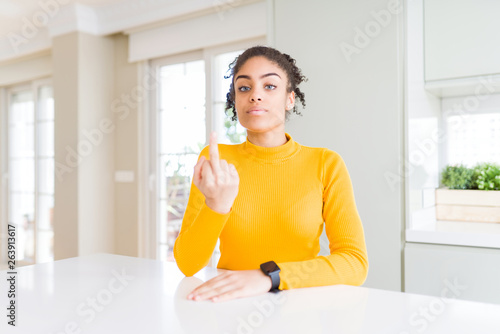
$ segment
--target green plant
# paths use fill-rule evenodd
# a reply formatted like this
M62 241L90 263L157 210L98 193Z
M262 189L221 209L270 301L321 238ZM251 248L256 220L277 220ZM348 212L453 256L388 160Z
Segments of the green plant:
M447 165L442 174L442 184L450 189L471 189L473 181L473 174L474 174L473 170L463 165L453 166Z
M474 182L473 186L475 189L486 190L500 190L500 166L495 164L489 163L481 163L474 167L473 171L474 175Z
M468 189L491 190L500 190L500 166L492 163L480 163L472 168L469 168L463 165L457 165L453 166L449 165L442 171L442 175L441 183L450 189Z

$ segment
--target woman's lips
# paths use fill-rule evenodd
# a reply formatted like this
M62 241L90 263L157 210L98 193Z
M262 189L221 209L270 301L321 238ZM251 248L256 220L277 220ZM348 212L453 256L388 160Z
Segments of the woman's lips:
M265 113L266 113L266 111L262 109L253 109L246 112L252 115L261 115Z

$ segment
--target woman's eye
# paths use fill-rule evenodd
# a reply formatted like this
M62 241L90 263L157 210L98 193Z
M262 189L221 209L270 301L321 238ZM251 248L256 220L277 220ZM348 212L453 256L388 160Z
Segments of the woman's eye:
M275 85L269 84L270 85L266 85L265 88L271 90L273 90L277 87Z
M250 88L246 86L242 86L237 89L241 92L243 92L248 91Z

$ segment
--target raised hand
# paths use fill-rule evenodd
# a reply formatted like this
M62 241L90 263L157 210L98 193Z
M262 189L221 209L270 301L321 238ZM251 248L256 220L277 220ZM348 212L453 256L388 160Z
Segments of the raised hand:
M229 212L238 193L239 183L239 176L235 167L233 164L228 164L227 161L219 159L219 154L216 133L212 132L209 145L209 161L203 155L194 167L194 174L193 181L196 186L204 195L206 204L214 211L224 214Z

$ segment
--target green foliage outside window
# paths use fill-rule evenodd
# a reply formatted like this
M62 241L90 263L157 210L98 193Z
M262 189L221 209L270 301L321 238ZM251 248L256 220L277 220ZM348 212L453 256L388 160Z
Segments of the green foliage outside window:
M231 142L231 143L238 144L244 142L246 139L246 133L244 132L238 132L237 126L238 122L238 120L234 121L231 120L232 115L229 115L226 119L224 123L227 139L228 137Z
M463 165L457 165L453 166L449 165L442 171L442 176L441 183L450 189L467 189L490 190L500 190L500 166L492 163L480 163L472 168L469 168Z

